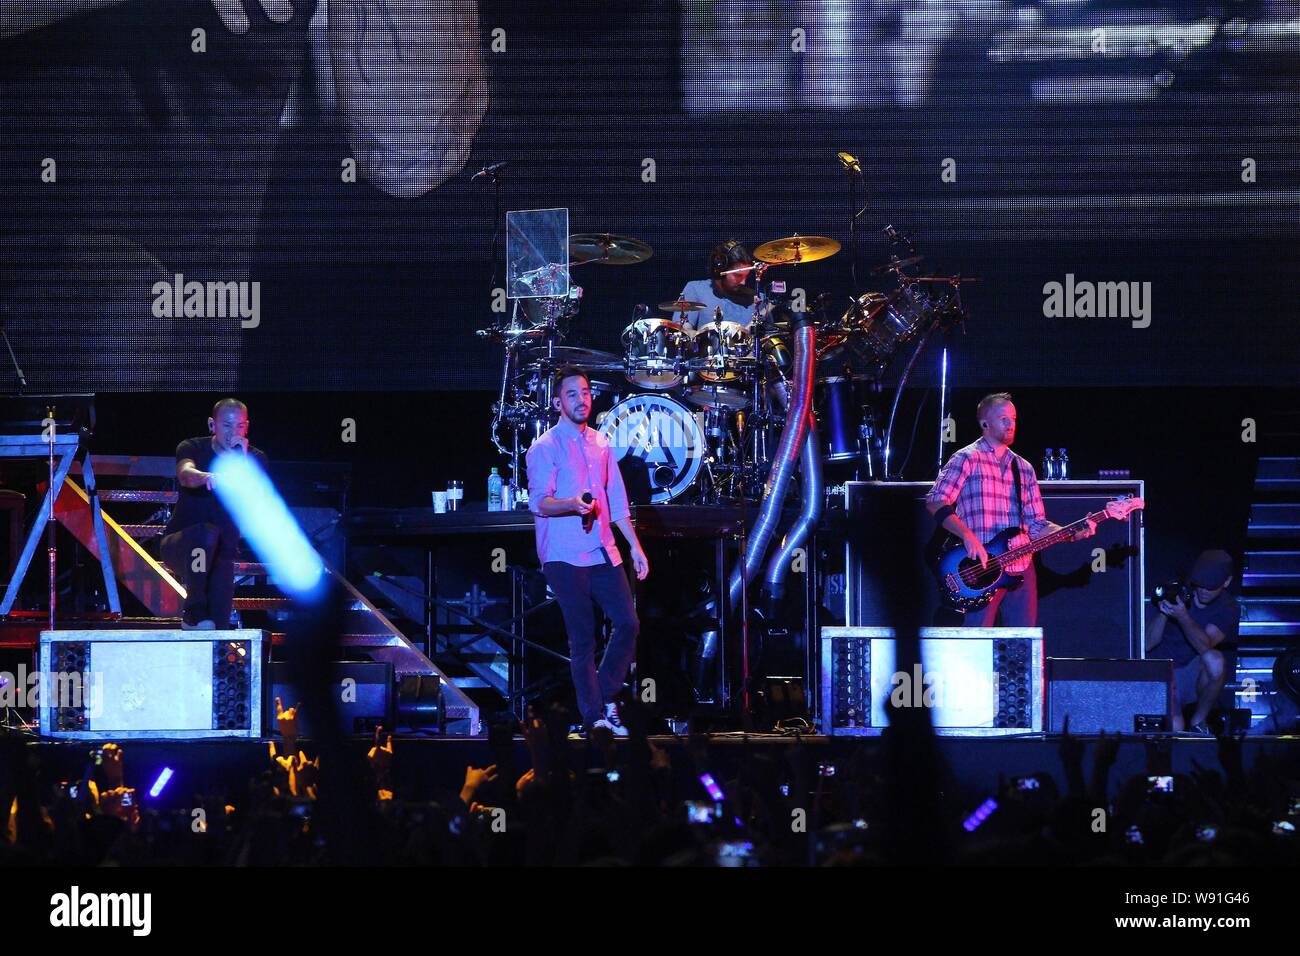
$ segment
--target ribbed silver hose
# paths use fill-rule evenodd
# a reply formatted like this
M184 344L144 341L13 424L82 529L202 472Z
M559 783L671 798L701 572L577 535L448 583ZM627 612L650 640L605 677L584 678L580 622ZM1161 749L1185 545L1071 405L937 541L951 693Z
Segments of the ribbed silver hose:
M815 329L810 322L797 327L794 333L794 373L786 419L771 471L765 484L758 518L747 539L744 560L736 562L729 580L730 607L736 607L743 582L752 581L761 565L765 552L779 520L788 485L801 450L807 440L812 414L816 338Z
M806 540L810 531L820 519L824 498L822 468L822 454L815 422L809 426L803 449L800 477L801 491L801 510L799 516L786 535L768 563L765 575L764 589L772 598L779 599L783 596L784 578L791 568L793 554Z

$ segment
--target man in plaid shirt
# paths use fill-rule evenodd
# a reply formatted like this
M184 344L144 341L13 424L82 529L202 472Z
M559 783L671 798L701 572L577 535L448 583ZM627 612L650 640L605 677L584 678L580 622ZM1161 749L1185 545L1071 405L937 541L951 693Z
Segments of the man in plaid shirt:
M986 395L976 409L983 437L954 453L942 469L927 497L927 509L948 531L961 540L969 557L986 564L989 559L984 544L1005 528L1019 526L1023 531L1010 541L1013 548L1060 529L1046 518L1042 499L1033 465L1010 449L1015 437L1016 411L1008 392ZM998 589L984 608L966 612L965 626L993 626L1001 608L1003 626L1037 626L1037 596L1036 575L1031 555L1008 566L1009 573L1024 575L1021 585L1013 589ZM1086 538L1095 532L1095 523L1089 522L1076 538ZM1020 500L1017 500L1014 468L1020 472Z

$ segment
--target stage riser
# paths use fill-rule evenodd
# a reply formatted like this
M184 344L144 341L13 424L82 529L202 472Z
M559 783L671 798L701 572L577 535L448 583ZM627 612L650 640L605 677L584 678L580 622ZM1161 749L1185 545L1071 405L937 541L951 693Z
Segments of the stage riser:
M89 741L115 741L145 739L260 738L263 726L263 672L269 654L270 638L263 630L88 630L42 631L40 638L40 670L51 691L40 698L40 734ZM56 697L55 689L62 687L66 690Z

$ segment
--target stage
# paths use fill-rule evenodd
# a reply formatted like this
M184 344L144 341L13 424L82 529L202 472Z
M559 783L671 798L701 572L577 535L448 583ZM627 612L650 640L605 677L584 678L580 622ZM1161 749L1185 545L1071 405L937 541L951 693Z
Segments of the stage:
M13 0L0 12L0 207L0 854L28 864L811 865L1000 862L1224 865L1300 861L1300 286L1294 117L1300 97L1300 3L761 1L458 0L394 12L365 0Z

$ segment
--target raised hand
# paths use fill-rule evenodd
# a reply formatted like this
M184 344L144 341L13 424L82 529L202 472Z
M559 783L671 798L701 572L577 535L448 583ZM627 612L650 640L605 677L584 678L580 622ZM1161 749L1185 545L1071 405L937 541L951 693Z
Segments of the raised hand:
M386 742L381 744L381 728L375 727L374 743L368 752L367 757L371 768L375 775L377 784L380 789L388 789L388 783L393 755L393 739L391 734L387 735Z
M286 710L283 706L281 698L277 695L275 702L277 728L283 739L286 750L292 752L296 747L298 737L297 718L296 720L297 710L301 707L300 703Z
M223 24L230 32L241 35L247 33L252 28L244 5L255 0L211 0L213 6ZM294 11L290 0L259 0L260 5L268 18L276 23L285 23L292 19Z
M494 782L497 778L497 766L494 764L480 770L467 765L465 780L460 793L461 800L467 806L471 805L478 790L484 783Z
M102 756L102 762L101 767L103 771L107 789L115 789L124 787L124 775L123 752L119 746L113 743L107 743L101 748Z

